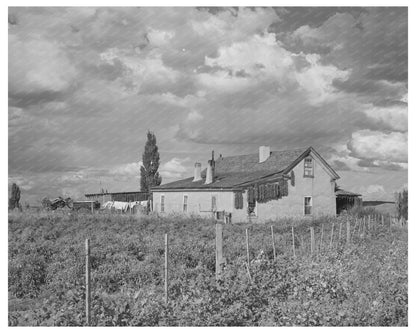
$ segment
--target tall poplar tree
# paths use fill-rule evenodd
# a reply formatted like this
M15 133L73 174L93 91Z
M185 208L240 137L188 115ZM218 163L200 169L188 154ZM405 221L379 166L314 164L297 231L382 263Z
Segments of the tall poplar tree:
M156 143L156 137L153 132L148 131L147 136L147 140L145 146L144 152L142 156L142 162L143 164L140 169L141 178L140 181L141 191L149 193L152 186L157 186L161 184L162 179L158 172L160 156L159 157L158 147Z
M20 189L18 185L14 183L12 184L11 193L11 198L9 198L9 207L10 209L19 208L19 209L21 208L20 205L19 200L20 202Z

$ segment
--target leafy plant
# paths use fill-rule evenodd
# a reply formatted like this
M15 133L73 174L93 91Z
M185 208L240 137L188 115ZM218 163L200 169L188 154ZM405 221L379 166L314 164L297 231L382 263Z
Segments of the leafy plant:
M271 221L265 225L242 224L238 225L224 224L224 255L227 260L219 282L215 278L215 221L197 217L187 218L174 215L166 217L148 216L138 218L126 215L74 214L70 216L58 212L20 213L9 213L9 326L85 326L85 263L84 242L86 237L91 239L92 326L406 326L408 317L407 272L407 234L405 229L393 229L391 235L387 226L378 225L377 234L363 238L356 232L349 248L345 244L345 222L353 217L346 215L336 218L324 217L314 220L287 220ZM164 304L164 233L169 233L169 302ZM317 246L322 229L324 237L315 256L311 257L309 249L310 227L315 227ZM245 228L250 232L250 264L247 270ZM274 261L269 225L273 225L277 257ZM296 236L295 246L297 257L293 259L292 246L292 225ZM333 241L330 248L331 225L335 227Z

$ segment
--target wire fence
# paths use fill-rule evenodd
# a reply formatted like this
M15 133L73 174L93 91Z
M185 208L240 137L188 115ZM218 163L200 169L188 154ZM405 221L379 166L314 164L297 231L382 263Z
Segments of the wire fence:
M368 215L362 217L344 216L340 218L329 219L324 222L279 226L275 224L263 225L238 226L220 223L213 228L213 237L197 240L199 258L192 254L192 240L169 236L169 233L165 233L163 238L152 238L144 242L142 250L147 253L137 252L137 256L146 256L149 262L154 264L157 268L154 275L154 282L162 288L165 302L169 303L169 293L170 279L185 276L187 268L195 267L204 259L209 259L205 264L211 267L213 277L221 280L221 274L227 264L239 258L246 257L246 271L251 282L250 266L254 263L261 261L272 261L281 256L288 256L297 259L307 257L313 260L319 256L343 248L353 247L356 243L390 233L396 228L407 228L407 221L383 215ZM86 239L86 275L86 297L86 317L87 325L90 325L91 309L89 309L91 291L94 287L94 271L91 271L91 255L94 255L94 244Z

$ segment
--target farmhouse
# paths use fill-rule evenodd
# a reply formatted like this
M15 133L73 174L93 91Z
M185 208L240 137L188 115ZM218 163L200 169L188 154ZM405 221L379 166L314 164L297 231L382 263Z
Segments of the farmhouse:
M336 181L340 177L313 147L282 151L271 151L269 146L260 146L258 154L225 157L221 156L214 160L214 151L205 170L201 171L201 163L195 163L194 176L152 188L153 196L153 210L161 214L177 213L198 215L223 219L228 222L262 222L283 217L309 217L323 215L337 215L337 206ZM342 191L343 199L348 198L350 192ZM358 194L351 193L353 199L346 201L351 203Z

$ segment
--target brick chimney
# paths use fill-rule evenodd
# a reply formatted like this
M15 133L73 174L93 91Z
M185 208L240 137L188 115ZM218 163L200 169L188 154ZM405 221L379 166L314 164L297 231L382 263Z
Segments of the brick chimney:
M261 163L265 161L269 158L270 154L270 146L260 146L259 149L259 163Z
M193 182L200 181L202 179L201 176L201 163L197 162L196 161L194 168L194 177Z

